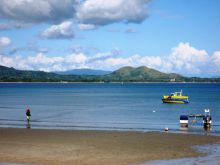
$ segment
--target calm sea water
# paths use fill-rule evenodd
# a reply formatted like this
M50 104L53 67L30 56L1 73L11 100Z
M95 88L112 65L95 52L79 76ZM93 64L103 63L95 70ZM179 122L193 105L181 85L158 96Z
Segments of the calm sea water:
M174 83L123 83L125 84L87 83L59 84L47 83L0 83L0 127L17 127L26 128L25 108L29 107L32 113L31 122L31 128L60 129L65 129L120 130L153 131L151 130L162 131L166 126L172 131L176 131L196 133L208 133L203 130L201 119L195 124L190 126L188 130L181 130L179 126L179 116L183 114L203 114L205 108L210 108L213 121L213 127L208 132L220 134L220 84ZM181 90L186 94L190 96L190 104L163 104L161 100L162 95Z

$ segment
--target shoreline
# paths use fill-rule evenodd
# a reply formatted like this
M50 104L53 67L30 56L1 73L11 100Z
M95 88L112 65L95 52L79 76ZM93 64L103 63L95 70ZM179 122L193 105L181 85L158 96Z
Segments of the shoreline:
M0 84L5 84L3 83L12 84L17 84L15 83L22 84L35 84L40 83L44 84L42 83L49 84L164 84L162 83L167 84L220 84L220 82L125 82L121 81L123 82L0 82Z
M10 128L0 128L0 162L37 164L48 165L70 164L79 165L125 165L140 164L152 160L173 159L189 157L204 156L205 154L194 150L192 147L196 145L213 144L220 142L220 137L216 136L197 135L187 134L182 134L159 132L149 132L119 131L106 131L74 130L56 130L34 129Z

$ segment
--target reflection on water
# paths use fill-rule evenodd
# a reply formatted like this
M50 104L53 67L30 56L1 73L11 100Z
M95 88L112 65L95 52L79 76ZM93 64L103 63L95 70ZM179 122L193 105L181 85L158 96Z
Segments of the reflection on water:
M27 121L26 124L26 128L28 129L32 128L31 127L30 121Z

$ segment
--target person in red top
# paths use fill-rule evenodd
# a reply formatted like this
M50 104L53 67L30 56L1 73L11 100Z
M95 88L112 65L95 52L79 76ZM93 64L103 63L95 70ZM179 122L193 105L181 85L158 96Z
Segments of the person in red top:
M28 123L30 120L31 112L29 108L26 110L26 115Z

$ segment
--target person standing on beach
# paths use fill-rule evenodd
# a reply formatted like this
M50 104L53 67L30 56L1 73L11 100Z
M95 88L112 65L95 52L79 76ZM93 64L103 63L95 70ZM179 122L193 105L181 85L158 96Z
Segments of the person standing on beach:
M31 121L30 120L31 113L29 107L26 111L27 122Z

